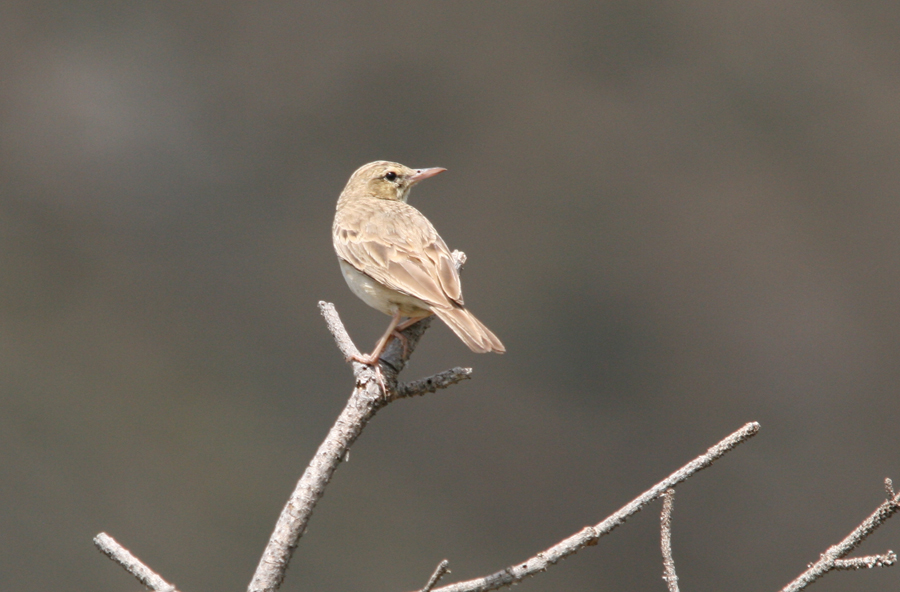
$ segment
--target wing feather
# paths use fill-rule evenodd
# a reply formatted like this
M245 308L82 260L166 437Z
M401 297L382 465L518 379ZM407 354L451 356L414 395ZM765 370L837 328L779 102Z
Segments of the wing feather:
M361 198L342 205L337 211L333 229L335 250L339 256L357 269L389 288L420 299L434 306L445 307L463 304L459 277L449 250L427 218L413 207L401 202Z

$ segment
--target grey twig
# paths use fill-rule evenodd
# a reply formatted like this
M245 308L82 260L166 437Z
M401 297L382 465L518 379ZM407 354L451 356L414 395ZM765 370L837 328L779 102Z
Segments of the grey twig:
M94 544L101 552L121 566L145 586L157 592L177 592L175 586L167 582L160 576L139 560L110 536L105 533L99 533L93 540Z
M848 559L838 559L834 561L834 570L849 570L870 569L876 567L892 566L897 560L897 556L893 551L889 550L885 554L879 555L874 555Z
M433 588L446 573L449 573L449 561L444 558L439 564L428 581L424 588L422 588L420 592L430 592Z
M847 570L880 567L893 565L897 560L896 554L890 550L883 554L858 558L843 559L870 534L883 524L895 513L900 509L900 494L895 494L890 480L886 479L885 487L890 497L884 502L865 520L838 544L831 547L824 552L818 561L810 565L808 569L782 589L782 592L796 592L803 589L816 580L833 570Z
M339 349L346 359L350 359L355 356L359 356L360 352L353 342L340 319L333 304L321 300L318 304L320 311L326 322L327 327L331 333Z
M434 375L430 377L409 382L399 386L392 398L403 398L423 395L428 393L432 393L438 390L446 388L463 380L471 378L472 370L471 368L456 367Z
M662 494L663 502L663 506L661 514L661 547L663 558L664 572L663 579L666 583L670 592L679 592L678 582L678 578L676 574L674 560L672 555L671 536L671 524L674 505L674 499L675 489L670 489Z
M452 584L434 590L433 592L484 592L512 585L543 571L586 546L595 545L601 536L608 534L649 503L656 499L665 491L690 477L695 473L709 466L715 461L757 433L760 427L757 422L747 424L653 487L609 517L595 526L589 526L542 552L520 563L515 564L489 576Z

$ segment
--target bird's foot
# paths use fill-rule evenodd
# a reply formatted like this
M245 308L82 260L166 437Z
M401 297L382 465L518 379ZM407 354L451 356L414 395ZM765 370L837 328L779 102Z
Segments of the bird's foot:
M380 358L380 354L374 352L370 354L365 354L353 355L348 358L349 361L355 361L367 365L372 366L377 365L377 363Z
M386 383L380 364L375 363L374 368L377 382L378 382L382 390L383 396L387 397L389 392Z
M375 373L376 379L385 396L389 393L386 383L385 378L380 365L380 354L372 353L373 354L351 356L349 360L358 362L372 367Z

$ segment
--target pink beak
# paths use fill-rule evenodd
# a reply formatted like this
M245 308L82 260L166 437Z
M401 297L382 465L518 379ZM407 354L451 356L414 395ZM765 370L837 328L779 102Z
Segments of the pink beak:
M409 178L410 182L410 186L414 185L423 180L429 178L447 170L447 169L440 167L435 167L431 168L419 169Z

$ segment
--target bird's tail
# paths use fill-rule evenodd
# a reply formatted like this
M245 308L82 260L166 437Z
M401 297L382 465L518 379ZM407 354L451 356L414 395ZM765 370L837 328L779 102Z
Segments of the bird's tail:
M461 340L473 351L477 353L505 353L505 348L498 338L469 311L462 307L444 308L433 307L433 312L452 329Z

